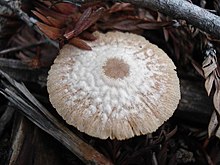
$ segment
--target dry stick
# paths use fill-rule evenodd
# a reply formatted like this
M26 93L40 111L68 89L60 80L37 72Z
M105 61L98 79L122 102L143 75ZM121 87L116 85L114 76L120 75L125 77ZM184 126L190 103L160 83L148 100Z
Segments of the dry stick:
M43 36L54 46L58 48L59 48L59 44L57 42L53 41L46 36L45 35L45 34L41 32L34 22L35 22L33 18L31 18L24 12L20 9L14 8L15 7L11 6L10 5L7 1L3 0L0 0L0 5L4 6L10 9L11 10L22 20L30 27L31 27L36 31Z
M185 20L190 24L191 24L200 29L212 35L216 38L220 38L220 17L216 15L211 13L208 11L189 2L185 0L111 0L114 2L124 2L133 4L140 7L144 7L152 9L160 12L172 17L172 18ZM89 2L93 2L95 0L67 0L69 1L76 4Z
M88 164L107 165L113 164L101 154L92 147L86 143L78 137L72 132L63 125L42 106L27 89L24 85L19 83L12 79L6 74L0 70L0 77L2 78L0 86L0 92L20 110L27 118L40 128L46 132L51 135L64 145L72 152L81 159L84 163Z
M45 41L40 41L26 45L22 46L14 47L10 48L0 51L0 55L6 54L9 53L14 52L25 49L40 45L44 44L48 42L48 40L43 40Z
M142 7L146 7L160 12L177 19L181 19L185 20L190 24L212 35L216 38L220 38L220 17L211 13L206 10L195 5L185 0L113 0L111 1L118 2L127 2Z

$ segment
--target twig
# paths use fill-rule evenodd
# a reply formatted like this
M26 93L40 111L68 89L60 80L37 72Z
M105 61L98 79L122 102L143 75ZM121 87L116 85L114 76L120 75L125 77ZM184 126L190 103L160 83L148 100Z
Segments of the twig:
M58 121L55 117L50 114L48 110L41 105L27 89L24 85L19 83L12 79L6 74L0 70L1 83L0 86L0 92L10 101L31 121L40 128L55 138L65 146L86 164L109 165L113 164L100 153L94 149L94 148L83 141L72 132L66 127Z
M58 48L59 48L59 44L54 41L53 41L43 34L35 24L36 19L35 21L33 18L31 18L24 12L20 9L12 7L9 3L6 3L8 2L4 0L0 0L0 5L4 6L8 8L12 11L22 20L30 27L31 27L36 31L43 36L54 46Z
M29 82L36 83L42 86L46 86L46 76L47 78L48 69L46 68L34 69L30 67L29 67L23 63L19 60L4 58L0 58L0 66L1 70L5 72L11 76L13 78L19 81L25 82Z
M181 19L185 20L190 24L212 35L216 38L220 38L220 17L211 13L206 10L195 5L185 0L111 0L114 2L124 2L131 3L138 6L142 7L146 7L160 12L172 17L176 19Z
M212 35L216 38L220 38L220 17L206 10L191 3L186 0L112 0L110 1L117 2L124 2L133 4L140 7L144 7L152 9L168 15L172 17L172 18L185 20L190 24L202 30L203 31L208 33ZM95 2L91 0L66 0L75 4L80 4L90 2Z
M47 43L48 43L48 40L43 40L45 41L40 41L26 45L22 46L15 47L7 49L0 51L0 55L6 54L9 53L14 52L25 49L40 45Z
M5 111L1 117L0 120L0 138L2 134L5 128L5 127L11 119L14 113L14 109L10 106L10 103L9 103Z

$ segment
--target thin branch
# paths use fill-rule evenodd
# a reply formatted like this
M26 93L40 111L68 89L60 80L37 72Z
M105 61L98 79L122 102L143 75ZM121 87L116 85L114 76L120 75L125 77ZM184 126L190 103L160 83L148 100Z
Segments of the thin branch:
M212 35L216 38L220 38L220 17L208 11L207 10L197 6L185 0L112 0L112 2L124 2L133 4L140 7L144 7L158 11L167 15L173 18L178 19L186 20L188 23L202 30L203 31L208 33ZM80 4L90 2L95 2L92 0L82 0L84 1L78 0L66 0L75 4Z
M14 52L25 49L40 45L47 43L48 43L48 40L42 40L44 41L40 41L26 45L22 46L14 47L10 48L0 51L0 55L6 54L9 53Z
M212 35L216 38L220 38L220 17L211 13L206 10L195 5L185 0L111 0L114 2L124 2L131 3L138 6L143 7L149 8L160 12L172 17L176 19L181 19L185 20L190 24Z

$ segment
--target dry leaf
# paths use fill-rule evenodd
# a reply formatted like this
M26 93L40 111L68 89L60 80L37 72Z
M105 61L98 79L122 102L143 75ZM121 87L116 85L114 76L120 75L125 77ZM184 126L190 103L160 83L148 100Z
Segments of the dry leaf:
M92 41L96 40L97 39L92 33L85 31L83 32L79 35L80 37L81 38L85 40Z
M212 74L206 79L205 83L205 87L209 97L211 90L212 89L215 78L216 77Z
M130 3L116 3L112 6L111 7L109 10L109 13L112 13L120 11L128 11L133 10L133 9Z
M125 21L121 21L113 25L113 28L124 31L129 31L138 30L139 28L137 26L138 22L141 22L138 20L123 20Z
M209 124L208 129L208 133L209 137L210 137L215 134L215 132L219 124L218 122L217 115L215 111L213 111Z
M90 46L85 42L79 38L75 37L77 38L73 38L69 40L69 43L81 49L88 50L92 50Z
M220 79L216 76L215 82L216 90L214 94L213 99L214 105L219 114L220 114Z
M33 11L31 12L45 23L48 25L52 25L52 23L42 14L36 11L31 10Z
M151 30L158 29L162 28L166 26L171 25L171 22L145 22L147 23L143 23L136 25L139 27L143 29Z
M70 39L70 38L78 36L80 33L87 29L93 24L100 18L102 13L104 12L104 8L102 7L98 8L97 10L93 11L92 12L92 8L89 8L85 10L79 19L75 26L73 30L69 32L64 34L64 35L66 39Z
M51 7L54 9L59 12L63 14L70 15L68 14L72 14L78 11L77 5L76 7L74 4L66 2L60 2L55 4Z
M220 139L220 127L219 127L216 132L216 136Z
M204 61L202 65L202 68L204 72L205 78L207 78L217 67L217 62L216 64L217 60L216 62L214 58L212 55L209 55Z
M61 34L62 34L60 29L50 26L47 25L39 22L36 23L36 24L39 28L39 29L45 33L48 37L54 40L56 40L62 36Z

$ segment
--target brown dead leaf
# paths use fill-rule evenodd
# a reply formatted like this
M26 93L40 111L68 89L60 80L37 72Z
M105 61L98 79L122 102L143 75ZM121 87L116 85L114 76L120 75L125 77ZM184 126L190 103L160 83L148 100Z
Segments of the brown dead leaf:
M52 23L42 14L36 11L32 10L32 13L40 19L45 23L48 25L52 25Z
M96 40L97 39L92 33L85 31L83 32L79 35L80 37L81 38L85 40L92 41Z
M75 37L77 38L73 38L69 40L69 43L81 49L88 50L92 50L92 48L85 42L79 38Z
M40 22L37 22L36 24L42 32L50 38L54 40L56 40L62 36L61 30L57 28L50 26L47 25Z
M116 3L112 6L111 7L108 12L111 13L117 12L120 11L130 11L134 10L131 4L129 3Z
M219 114L220 114L220 79L218 78L215 79L215 84L216 90L214 94L213 99L214 105Z
M54 17L47 16L47 18L51 23L54 27L61 28L63 28L65 24L66 23L62 20L61 22L59 19L52 18Z
M125 31L131 31L141 29L136 25L141 21L139 20L133 20L125 19L125 20L118 22L112 25L112 28L115 29Z
M213 111L209 124L208 129L208 133L209 137L210 137L215 134L215 132L218 127L219 123L218 122L217 115L215 111Z
M203 68L205 78L207 78L217 67L217 62L214 57L213 59L213 55L212 57L211 55L207 57L204 61L202 65L202 70Z
M41 4L36 1L33 1L34 5L36 6L35 9L39 12L45 16L50 16L57 19L65 21L67 17L65 14L62 14L58 12L54 11L47 7Z
M220 127L219 127L216 132L216 136L220 139Z
M77 5L76 7L74 4L67 2L60 2L58 3L57 3L53 5L52 4L52 8L59 12L63 14L70 15L68 14L72 14L78 11Z
M208 96L209 96L212 89L215 78L215 77L213 74L211 75L206 79L205 84L205 88L208 94Z
M144 23L143 23L136 25L140 28L148 30L160 29L166 26L171 25L171 22L146 22Z
M73 30L69 32L64 34L64 36L66 39L70 39L70 38L78 36L80 33L87 29L93 24L100 18L102 13L103 13L105 9L102 7L100 8L96 9L98 10L93 11L92 8L89 8L85 10L77 22Z

